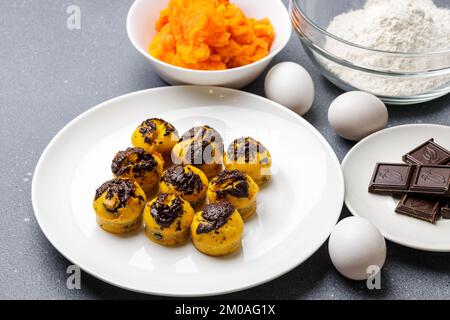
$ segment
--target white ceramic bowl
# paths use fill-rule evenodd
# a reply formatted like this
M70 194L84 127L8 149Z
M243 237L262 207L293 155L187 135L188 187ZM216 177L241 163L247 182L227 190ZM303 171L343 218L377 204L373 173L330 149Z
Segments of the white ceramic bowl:
M167 82L174 85L184 84L203 85L211 85L235 88L241 88L252 82L261 74L271 61L286 45L290 39L292 30L290 18L286 8L281 0L266 0L262 1L252 0L233 0L232 2L242 9L247 16L255 18L269 18L274 27L276 35L272 45L270 54L266 57L249 65L233 69L217 71L202 71L183 68L171 65L161 61L153 57L148 53L148 49L151 42L156 34L155 23L159 17L160 11L167 7L169 0L136 0L130 9L127 20L127 30L129 38L138 51L148 59L159 76Z

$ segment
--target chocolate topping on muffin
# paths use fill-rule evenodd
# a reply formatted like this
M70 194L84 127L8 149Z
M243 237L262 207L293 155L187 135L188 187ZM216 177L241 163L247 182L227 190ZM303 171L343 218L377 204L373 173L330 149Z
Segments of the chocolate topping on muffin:
M158 164L153 155L145 151L141 148L129 148L124 151L118 152L112 162L111 168L114 175L121 177L120 176L132 170L134 174L138 175L142 175L147 172L154 170Z
M175 187L177 191L181 191L188 195L190 195L196 192L200 192L203 188L203 183L199 175L191 171L185 172L184 167L185 166L179 165L169 168L162 179L164 182Z
M262 144L250 137L240 138L235 140L229 147L227 151L228 158L236 162L240 158L244 158L246 163L254 162L256 158L256 154L261 153L259 154L266 152L267 150Z
M165 131L164 136L168 136L174 133L177 135L178 135L178 133L174 126L171 124L161 119L158 120L163 121L165 129Z
M227 195L233 196L239 198L244 198L249 196L249 184L247 180L247 176L241 172L237 170L230 171L226 170L221 172L214 181L214 185L219 185L223 184L220 190L216 191L217 199L226 199Z
M196 127L191 129L187 132L181 137L180 142L187 141L191 142L187 148L186 152L185 157L191 164L198 164L196 165L207 163L213 160L212 148L210 147L212 143L219 145L220 151L223 154L223 140L221 136L217 131L212 128L208 126L203 126L201 127ZM208 150L209 147L210 154L205 154L205 150ZM206 159L203 157L211 157L211 159Z
M206 206L203 211L202 216L205 220L199 224L196 230L197 234L202 234L211 232L219 229L226 224L228 220L235 210L235 208L231 204L227 202L219 203L211 204Z
M129 199L136 196L136 188L134 184L131 180L121 179L114 179L104 183L103 185L96 190L95 196L95 200L99 199L106 191L107 193L105 197L107 201L109 200L113 200L116 195L119 201L112 204L104 207L111 212L117 212L118 209L123 208L127 205Z
M246 180L246 175L240 171L239 170L235 170L229 171L230 170L225 170L218 174L218 175L215 180L216 185L217 184L221 184L227 182L235 182L243 180Z
M157 129L157 123L159 122L164 125L165 130L164 135L164 136L168 136L172 134L173 133L178 134L174 126L166 121L162 119L154 118L146 120L141 124L139 131L140 133L144 138L144 140L147 144L151 144L153 142L150 137Z
M183 214L183 203L180 197L176 196L173 200L169 205L165 203L166 200L169 195L165 194L161 194L152 205L150 209L150 212L152 216L159 225L168 229L176 219Z
M139 129L139 132L144 138L145 143L150 144L152 143L152 141L149 136L155 132L156 132L157 128L157 127L153 120L155 119L147 119L149 120L145 120L141 125Z

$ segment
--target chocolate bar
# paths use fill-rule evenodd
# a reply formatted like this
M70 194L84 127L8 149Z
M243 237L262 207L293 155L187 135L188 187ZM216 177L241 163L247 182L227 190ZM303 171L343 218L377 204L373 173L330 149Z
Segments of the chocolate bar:
M403 164L381 163L377 163L373 176L369 186L369 192L374 193L404 193L428 196L433 196L450 197L450 167L446 166L426 165L428 166Z
M398 213L426 221L431 223L435 223L440 213L444 219L450 219L450 187L450 151L435 143L434 139L430 139L406 154L401 158L407 164L377 163L369 186L369 192L394 195L399 194L403 196L395 211Z
M447 202L447 204L441 208L441 217L444 219L450 219L450 202Z
M374 193L389 193L404 192L406 193L409 189L410 183L412 179L414 171L414 166L406 164L378 163L377 162L369 187L369 192Z
M422 196L409 195L405 195L396 208L395 212L422 220L432 223L436 222L438 215L440 211L441 205L439 200L427 199Z
M403 156L403 161L410 164L427 165L448 165L450 161L450 151L434 142L434 139L430 139ZM408 215L421 219L414 211L411 215L404 203L410 203L414 206L415 205L419 206L419 212L425 210L429 218L433 219L434 212L438 211L445 215L447 213L447 209L443 208L441 202L437 200L430 199L426 197L418 195L410 195L400 203L396 211L396 212ZM448 212L450 219L450 206Z
M450 152L446 149L434 142L434 139L430 139L424 143L414 149L403 156L403 161L406 163L416 165L442 165L450 163Z

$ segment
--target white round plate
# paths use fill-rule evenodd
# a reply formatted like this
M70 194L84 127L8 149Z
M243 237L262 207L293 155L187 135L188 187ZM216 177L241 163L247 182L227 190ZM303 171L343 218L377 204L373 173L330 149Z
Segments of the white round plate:
M402 163L402 156L430 138L434 138L436 142L446 148L450 148L450 127L430 124L415 124L393 127L376 133L359 142L347 155L342 164L345 180L346 190L345 203L353 215L360 216L367 219L377 226L384 236L388 239L399 244L416 249L439 252L450 252L450 220L438 220L435 225L409 217L397 214L394 211L399 200L389 196L372 194L368 193L368 187L376 162L385 162Z
M89 273L109 283L138 292L171 296L205 296L233 292L264 283L289 271L310 257L326 240L337 221L343 205L344 187L342 172L336 156L324 138L307 122L291 111L275 103L252 94L224 88L183 86L153 89L129 94L106 102L84 113L63 129L52 141L44 152L38 164L33 178L32 197L35 214L41 228L49 240L63 255ZM92 203L95 189L111 178L110 163L116 152L129 146L132 132L144 119L157 116L173 123L181 134L192 127L205 124L212 126L222 134L227 145L237 137L251 136L263 142L273 155L273 179L258 195L258 215L246 224L242 249L234 255L223 258L212 258L197 252L191 243L172 249L156 245L148 240L142 232L134 236L118 237L102 231L96 224Z

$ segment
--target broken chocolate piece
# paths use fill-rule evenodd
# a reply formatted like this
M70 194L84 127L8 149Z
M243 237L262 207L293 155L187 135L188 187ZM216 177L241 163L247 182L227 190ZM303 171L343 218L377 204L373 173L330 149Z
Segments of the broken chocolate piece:
M396 208L395 212L422 220L432 223L436 223L435 222L438 216L441 204L439 200L427 199L423 197L417 197L413 195L405 195Z
M434 139L430 139L405 155L403 157L403 161L409 164L422 165L441 165L450 162L450 152L446 149L434 142Z
M410 182L414 172L414 166L406 164L377 163L369 187L369 192L376 193L384 193L403 192L407 192L409 188Z
M441 208L441 217L444 219L450 219L450 202L447 202L447 204Z
M444 166L433 166L418 166L413 180L409 191L413 193L417 193L425 195L450 196L450 167Z

